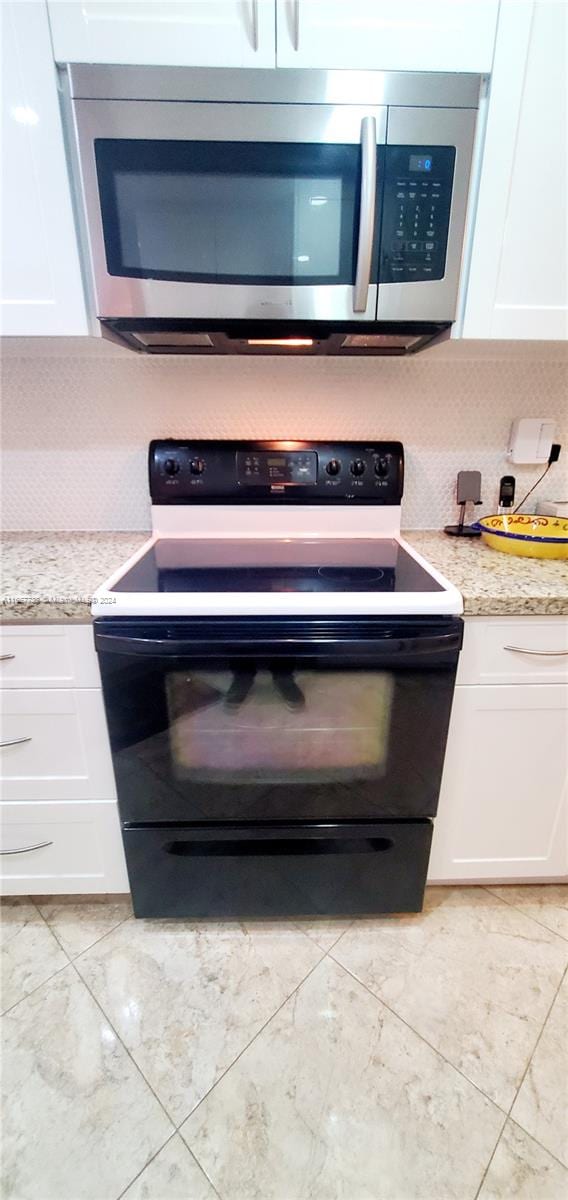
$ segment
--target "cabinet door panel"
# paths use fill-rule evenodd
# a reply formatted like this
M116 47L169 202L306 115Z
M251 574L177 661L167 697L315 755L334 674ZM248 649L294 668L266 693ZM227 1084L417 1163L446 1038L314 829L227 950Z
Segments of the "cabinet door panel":
M7 800L107 800L116 795L102 696L100 689L6 690L1 693L0 783L3 798Z
M274 0L158 0L152 3L139 0L51 0L48 4L55 58L60 62L83 62L117 64L205 66L220 67L275 67Z
M568 234L565 216L568 190L568 122L566 96L566 41L568 34L568 6L551 0L502 0L497 39L463 331L463 337L555 340L568 338Z
M563 685L486 687L456 687L438 813L435 824L429 880L522 879L555 877L566 874L566 813L568 688Z
M100 688L100 678L92 625L54 624L46 625L6 625L0 628L0 687L4 689Z
M326 69L416 70L489 72L491 67L498 7L497 0L433 0L427 4L421 0L284 0L277 0L277 66L282 67L310 67Z
M26 802L5 802L0 805L0 891L2 895L118 893L129 891L117 806L115 802L64 803Z
M15 336L88 334L85 309L57 93L56 73L53 61L46 8L39 0L18 3L7 0L0 4L2 43L2 116L1 334Z

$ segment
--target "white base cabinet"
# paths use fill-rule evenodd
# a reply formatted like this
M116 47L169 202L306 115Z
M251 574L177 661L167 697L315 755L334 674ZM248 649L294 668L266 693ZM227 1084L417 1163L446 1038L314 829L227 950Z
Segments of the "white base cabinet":
M108 801L80 803L3 803L0 860L0 887L3 895L118 893L128 892L129 888L116 803Z
M568 622L563 618L466 619L464 644L452 712L438 814L436 818L429 872L429 882L500 880L543 880L568 876Z
M3 626L0 639L0 775L2 800L0 804L0 890L4 895L113 893L129 891L117 805L112 763L92 626L56 625Z

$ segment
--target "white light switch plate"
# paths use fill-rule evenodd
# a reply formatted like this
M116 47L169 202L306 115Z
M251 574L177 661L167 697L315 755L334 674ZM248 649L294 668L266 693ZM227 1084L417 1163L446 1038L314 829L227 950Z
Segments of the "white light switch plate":
M555 433L555 421L545 418L525 418L516 420L512 424L509 442L508 458L511 462L519 464L539 464L548 462Z

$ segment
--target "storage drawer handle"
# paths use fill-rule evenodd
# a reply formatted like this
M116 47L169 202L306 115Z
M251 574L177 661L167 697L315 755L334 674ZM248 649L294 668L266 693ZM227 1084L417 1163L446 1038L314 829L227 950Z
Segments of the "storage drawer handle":
M243 857L249 855L273 856L282 855L323 855L333 853L372 853L389 851L394 845L393 839L384 837L372 838L344 839L330 838L298 840L290 838L268 840L264 839L210 841L206 842L190 840L173 841L164 845L165 852L174 856L186 857L193 856L235 856Z
M503 648L508 651L538 656L551 657L568 656L568 650L548 651L542 651L510 645L507 645Z
M26 743L32 740L31 736L25 736L12 739L8 739L0 742L0 748L8 747L14 745Z
M15 654L11 653L7 653L9 654L4 654L0 655L0 662L11 660L15 659Z
M50 846L54 844L53 841L45 841L40 843L15 849L0 851L0 855L9 855L26 853Z

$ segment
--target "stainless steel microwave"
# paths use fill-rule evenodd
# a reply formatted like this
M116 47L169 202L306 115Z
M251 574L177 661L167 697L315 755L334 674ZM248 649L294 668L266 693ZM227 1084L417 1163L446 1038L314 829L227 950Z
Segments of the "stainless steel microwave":
M75 160L97 319L133 346L156 352L285 349L405 352L450 327L455 316L480 84L477 75L291 70L245 70L78 66L67 67L65 89L73 128Z

